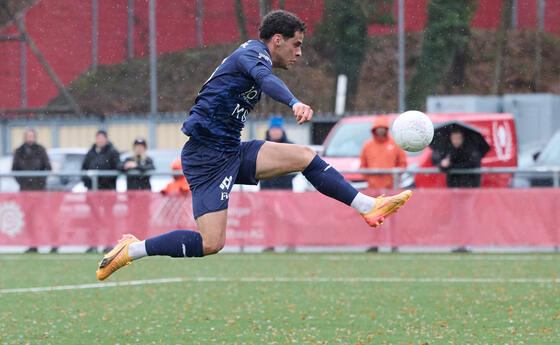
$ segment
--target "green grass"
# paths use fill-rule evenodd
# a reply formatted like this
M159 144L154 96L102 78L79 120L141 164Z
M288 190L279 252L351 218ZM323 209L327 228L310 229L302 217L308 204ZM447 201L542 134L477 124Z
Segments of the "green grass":
M126 267L109 278L108 283L167 278L184 278L178 282L140 282L136 285L75 287L98 283L94 273L99 256L42 254L0 255L0 344L532 344L559 344L560 332L560 254L525 255L329 254L293 254L226 254L200 259L147 258ZM76 285L65 290L36 292L8 290L18 288L63 286Z

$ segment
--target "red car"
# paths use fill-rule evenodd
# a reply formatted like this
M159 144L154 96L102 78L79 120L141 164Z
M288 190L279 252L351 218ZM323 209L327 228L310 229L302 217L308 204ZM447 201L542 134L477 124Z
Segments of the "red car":
M517 167L517 146L515 126L512 115L504 113L464 113L456 114L439 113L435 114L427 114L434 123L444 122L453 120L463 122L478 128L490 146L490 151L482 158L482 167ZM371 129L376 115L369 115L365 116L351 116L343 118L332 128L323 145L322 158L340 171L358 170L360 166L360 154L363 144L372 137ZM446 183L445 174L417 174L413 177L406 174L401 175L401 188L415 186L420 188L445 187ZM408 151L407 166L412 169L432 167L431 158L432 150L428 147L422 151L413 153ZM508 187L513 174L482 174L482 187ZM366 187L362 174L349 173L344 175L346 179L353 182L359 187ZM399 114L386 114L393 121Z

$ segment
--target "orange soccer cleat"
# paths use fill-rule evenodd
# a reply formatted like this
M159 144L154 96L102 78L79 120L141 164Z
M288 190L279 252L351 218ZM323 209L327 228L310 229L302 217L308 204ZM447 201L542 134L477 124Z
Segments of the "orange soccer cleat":
M366 223L372 227L377 227L384 222L386 218L397 211L410 197L412 193L410 190L406 190L396 195L386 197L382 195L376 198L376 203L373 209L369 212L365 213L361 213Z
M98 280L103 280L120 268L129 264L132 262L132 258L128 255L128 249L131 243L140 241L134 236L129 234L125 234L118 243L110 252L105 255L100 263L96 272Z

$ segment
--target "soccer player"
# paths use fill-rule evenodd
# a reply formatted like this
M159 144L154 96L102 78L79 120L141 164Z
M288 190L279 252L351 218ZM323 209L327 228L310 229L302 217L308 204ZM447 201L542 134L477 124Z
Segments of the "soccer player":
M192 190L193 212L199 231L177 230L141 241L132 235L125 235L111 252L107 253L99 264L97 276L100 281L132 261L146 256L161 255L175 257L201 257L219 252L225 244L228 201L233 184L257 184L258 180L273 178L287 173L300 172L322 193L355 208L370 226L377 227L407 201L412 193L408 190L394 196L373 198L360 193L347 182L340 173L325 162L311 149L304 146L255 140L247 142L240 142L241 132L248 115L260 98L262 92L291 108L299 125L312 119L313 109L295 97L283 82L273 74L272 67L289 69L302 54L302 47L306 26L299 18L289 12L278 10L265 15L259 29L259 40L251 40L243 44L222 62L201 88L182 130L189 138L182 151L182 168Z

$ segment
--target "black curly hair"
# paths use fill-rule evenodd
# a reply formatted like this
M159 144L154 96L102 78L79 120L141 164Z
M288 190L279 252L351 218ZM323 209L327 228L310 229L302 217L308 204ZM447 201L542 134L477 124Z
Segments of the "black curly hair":
M282 10L276 10L268 13L263 19L260 27L259 28L259 38L266 43L274 34L280 34L285 38L290 38L295 36L295 32L299 31L305 34L306 28L306 24L295 15L289 12Z

